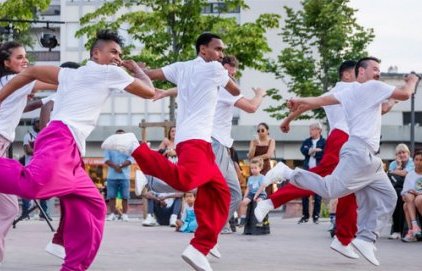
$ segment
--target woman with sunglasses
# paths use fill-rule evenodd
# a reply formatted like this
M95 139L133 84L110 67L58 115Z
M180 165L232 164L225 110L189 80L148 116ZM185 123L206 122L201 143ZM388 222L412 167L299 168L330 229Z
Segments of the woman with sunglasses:
M257 134L256 138L251 141L248 154L248 159L250 160L257 157L263 159L264 163L261 173L264 175L271 169L270 158L272 158L275 151L275 140L270 137L269 132L269 126L265 123L260 123L257 127ZM272 188L270 185L266 190L268 195L272 194Z

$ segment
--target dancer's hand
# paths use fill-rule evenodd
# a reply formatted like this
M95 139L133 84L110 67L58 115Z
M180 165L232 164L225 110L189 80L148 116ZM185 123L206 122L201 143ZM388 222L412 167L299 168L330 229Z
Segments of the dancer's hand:
M155 94L153 98L151 99L154 101L156 101L161 99L167 97L167 91L161 89L155 88Z
M288 133L290 129L290 120L289 120L286 118L285 118L280 125L280 130L284 133Z
M144 73L143 71L134 60L124 60L123 62L122 60L121 66L123 66L125 68L130 72L134 74Z
M264 97L266 96L266 91L264 89L257 87L259 88L252 88L253 92L254 90L255 96L259 96Z

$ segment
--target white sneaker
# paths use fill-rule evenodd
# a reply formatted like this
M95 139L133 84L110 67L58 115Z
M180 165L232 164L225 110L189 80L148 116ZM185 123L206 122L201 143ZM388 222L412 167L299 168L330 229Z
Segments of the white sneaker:
M286 180L290 177L293 170L291 169L286 165L282 162L278 162L272 169L268 171L264 178L264 184L267 186L273 183L280 182L282 182Z
M372 242L366 241L361 239L357 239L355 238L352 242L353 246L371 263L376 266L379 266L380 262L376 259L375 255L374 251L375 253L374 243Z
M210 255L218 259L222 258L221 257L221 254L218 249L218 245L217 244L209 251L209 255Z
M141 170L136 170L135 175L135 194L138 196L140 196L146 185L147 185L148 181L146 177Z
M176 227L177 216L176 214L172 214L170 217L169 223L170 227Z
M138 140L134 134L132 133L125 133L123 134L116 134L112 135L105 139L101 146L102 149L109 150L113 150L118 151L124 153L128 155L131 155L134 150L140 145Z
M394 232L387 238L390 239L397 240L401 239L401 234L398 232Z
M118 219L116 215L114 213L110 213L106 218L106 221L116 221Z
M187 245L189 246L183 251L182 256L183 260L191 266L194 270L199 271L212 271L212 269L207 259L204 255L191 245Z
M121 219L123 220L121 221L128 222L129 220L128 215L126 214L122 214Z
M338 252L344 256L345 256L352 259L358 259L359 257L359 256L354 250L351 244L349 244L346 246L341 243L337 238L335 235L334 238L330 246L330 248L337 252Z
M256 218L258 223L262 223L262 222L265 217L270 211L274 209L274 206L271 200L269 199L265 200L264 200L257 202L256 208L254 210L254 214Z
M65 259L66 254L65 251L64 247L60 245L56 244L55 244L50 241L45 248L45 251L61 259Z
M146 218L142 223L143 226L153 226L157 225L157 221L156 220L151 214L147 214L147 217Z

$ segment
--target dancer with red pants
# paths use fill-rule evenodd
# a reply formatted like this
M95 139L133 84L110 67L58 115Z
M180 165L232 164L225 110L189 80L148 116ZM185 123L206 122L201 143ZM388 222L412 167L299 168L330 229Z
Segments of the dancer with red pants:
M308 170L323 177L332 173L339 161L339 156L340 150L343 145L348 139L348 128L344 113L340 105L333 105L324 107L331 130L327 139L323 157L318 166ZM357 207L354 193L339 199L336 214L336 235L331 245L331 248L347 257L354 259L359 257L350 244L354 237L357 230L357 216L356 211ZM269 211L297 198L307 197L314 194L312 191L302 189L288 183L273 194L265 201L258 202L255 212L257 218L260 222ZM340 81L333 90L337 91L341 91L341 85L345 82L351 82L355 81L355 61L345 61L340 65L339 72ZM282 123L280 127L283 132L288 132L290 122L300 115L296 112L290 114Z
M124 89L128 92L144 98L153 98L155 91L151 82L134 61L121 61L121 39L116 33L108 31L100 31L91 49L91 59L87 65L76 70L49 66L30 67L17 75L0 91L0 102L6 98L19 88L34 80L38 80L49 83L58 84L58 91L50 123L38 136L35 142L34 156L30 163L24 167L14 160L10 159L0 158L0 192L33 199L58 197L65 208L63 234L66 257L62 266L61 271L83 271L88 269L97 254L102 238L106 210L104 200L83 167L82 156L85 152L85 141L94 128L99 116L103 105L115 89ZM136 78L129 75L117 65L122 65L132 72Z
M220 232L227 221L230 198L229 188L216 163L211 144L212 125L215 111L219 86L223 87L233 95L239 95L240 91L236 84L230 79L228 73L218 61L222 61L224 44L219 36L209 33L204 33L199 36L196 43L197 58L190 61L174 63L157 70L146 71L151 79L165 79L177 85L178 99L177 125L175 142L178 159L178 163L174 164L157 152L150 150L144 142L140 146L134 134L113 135L104 141L102 148L111 149L131 153L144 173L158 178L180 191L188 191L198 187L195 205L195 212L198 223L198 227L190 244L182 254L182 258L196 270L208 271L212 269L206 256L216 244Z

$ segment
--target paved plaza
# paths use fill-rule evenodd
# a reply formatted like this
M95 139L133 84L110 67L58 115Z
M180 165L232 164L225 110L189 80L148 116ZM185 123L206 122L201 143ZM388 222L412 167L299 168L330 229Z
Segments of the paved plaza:
M223 256L220 260L209 258L214 271L283 270L310 270L314 271L347 270L369 270L390 271L404 270L409 271L422 269L422 242L406 244L400 241L381 238L377 243L378 250L377 254L381 263L380 267L374 267L362 258L357 260L350 260L336 253L329 248L331 240L327 231L329 224L326 220L317 225L310 223L297 225L297 218L281 219L281 213L272 213L270 218L271 226L271 234L264 236L249 236L238 233L227 235L222 235L220 239L220 251ZM176 233L173 228L163 226L157 227L141 227L141 219L132 217L130 222L115 221L106 223L104 239L99 253L90 270L95 271L119 271L152 270L159 271L192 270L183 262L180 255L191 238L191 234ZM0 271L58 271L62 261L46 253L42 250L53 235L44 221L31 221L20 222L16 229L12 229L6 240L7 244L6 260ZM53 224L57 225L57 217Z

